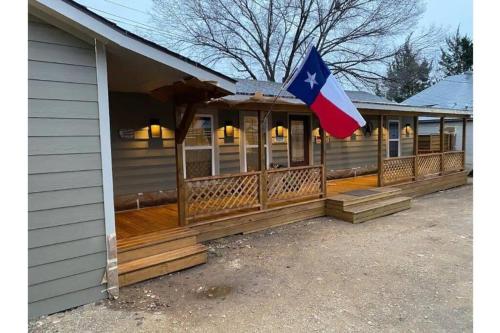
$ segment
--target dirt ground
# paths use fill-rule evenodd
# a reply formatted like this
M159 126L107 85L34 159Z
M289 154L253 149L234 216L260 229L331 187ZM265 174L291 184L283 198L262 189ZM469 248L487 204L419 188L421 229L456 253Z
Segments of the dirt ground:
M119 300L105 301L31 321L29 325L30 332L331 332L472 332L472 184L461 187L415 199L410 210L356 225L327 218L319 218L247 235L239 235L209 242L210 252L208 264L121 289Z

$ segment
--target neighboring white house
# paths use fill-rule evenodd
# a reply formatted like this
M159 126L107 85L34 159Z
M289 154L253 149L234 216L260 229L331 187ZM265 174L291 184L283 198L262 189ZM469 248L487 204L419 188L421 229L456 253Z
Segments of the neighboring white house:
M415 106L421 106L473 111L473 72L469 71L462 74L450 76L446 77L434 85L424 90L402 102L404 104ZM419 133L425 135L439 133L439 118L425 117L419 117ZM455 145L455 150L460 150L462 142L462 119L445 119L445 131L450 132L454 132L456 136ZM473 119L469 118L467 126L466 141L466 167L472 170L473 164Z

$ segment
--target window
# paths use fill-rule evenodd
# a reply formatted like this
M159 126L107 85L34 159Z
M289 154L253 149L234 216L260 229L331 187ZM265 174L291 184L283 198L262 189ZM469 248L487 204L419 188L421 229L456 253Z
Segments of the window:
M388 125L388 136L389 134L388 143L388 157L399 157L400 153L400 124L398 120L389 120Z
M184 142L184 169L185 177L189 179L190 178L210 176L214 174L214 159L213 120L211 115L196 115L189 129Z
M244 151L244 172L259 171L259 165L258 144L259 140L258 135L259 131L258 130L259 125L257 116L244 116L243 125L243 131L244 139L243 143ZM266 132L265 138L266 162L266 166L268 162L267 137L267 121L265 126Z

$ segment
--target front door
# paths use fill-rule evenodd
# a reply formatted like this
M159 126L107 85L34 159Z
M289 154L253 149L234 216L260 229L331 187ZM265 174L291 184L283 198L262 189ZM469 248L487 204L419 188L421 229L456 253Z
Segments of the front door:
M310 130L309 117L305 115L291 115L289 119L290 133L289 145L290 159L290 167L299 166L304 166L309 165L309 152Z

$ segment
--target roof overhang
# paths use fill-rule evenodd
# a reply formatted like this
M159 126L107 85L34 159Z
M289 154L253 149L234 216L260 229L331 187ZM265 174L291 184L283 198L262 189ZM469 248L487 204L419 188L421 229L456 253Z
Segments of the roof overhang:
M426 107L412 106L398 104L378 103L370 102L352 101L362 114L387 115L410 116L448 117L465 118L472 117L472 111ZM269 107L273 104L273 110L280 111L311 111L301 100L293 98L280 98L264 96L258 93L252 96L250 95L233 95L220 98L211 102L211 104L223 106L236 109L241 109L258 110Z
M78 37L91 42L96 39L102 42L111 48L120 47L140 55L164 65L172 69L183 73L186 78L196 78L200 81L216 87L227 95L235 92L236 88L236 80L235 80L171 51L161 46L140 37L121 28L73 1L65 0L29 0L29 12L44 19L52 18L58 20L54 25L64 28Z

